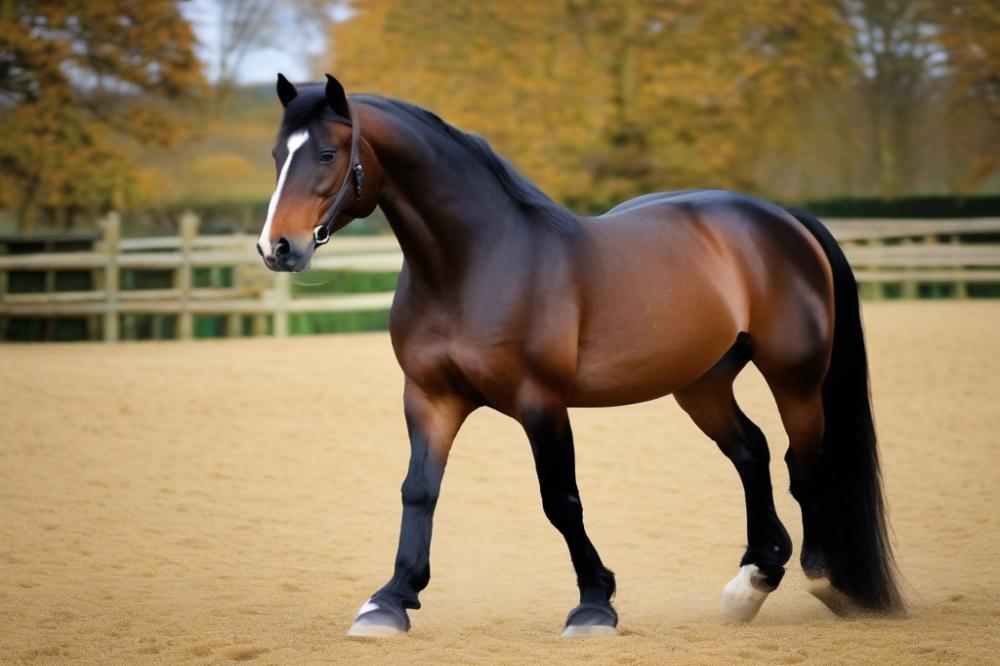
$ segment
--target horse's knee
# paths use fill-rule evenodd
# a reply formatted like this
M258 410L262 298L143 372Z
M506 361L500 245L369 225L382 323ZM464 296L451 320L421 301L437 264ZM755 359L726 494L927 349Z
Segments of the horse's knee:
M439 495L439 486L425 479L415 475L409 474L401 486L401 495L403 504L407 506L412 506L425 507L435 504Z
M543 510L548 520L559 530L563 531L577 524L582 524L582 506L578 493L554 490L542 492L542 500Z

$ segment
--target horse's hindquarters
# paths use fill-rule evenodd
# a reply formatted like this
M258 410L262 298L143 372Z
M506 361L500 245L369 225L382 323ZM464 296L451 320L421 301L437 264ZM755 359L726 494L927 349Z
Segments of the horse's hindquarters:
M743 332L748 334L756 363L774 367L799 366L805 359L824 358L832 335L830 266L815 240L794 218L771 204L739 195L710 192L674 196L619 212L587 225L587 242L579 260L583 303L577 375L572 394L574 404L582 406L616 405L651 399L680 389L697 380L717 362Z

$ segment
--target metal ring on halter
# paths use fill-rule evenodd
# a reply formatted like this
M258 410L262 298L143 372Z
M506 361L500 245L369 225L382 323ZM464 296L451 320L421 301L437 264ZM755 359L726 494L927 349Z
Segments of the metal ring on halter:
M331 235L329 229L325 223L316 226L313 230L314 242L317 247L325 244L330 241Z

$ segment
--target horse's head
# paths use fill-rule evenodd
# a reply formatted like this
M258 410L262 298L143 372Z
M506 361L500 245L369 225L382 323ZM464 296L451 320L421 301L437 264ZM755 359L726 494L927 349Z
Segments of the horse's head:
M275 271L301 271L307 268L317 247L327 242L331 234L355 218L368 216L376 206L381 177L372 149L361 136L357 114L339 82L328 74L325 88L319 85L305 87L300 91L279 73L277 83L277 94L284 108L284 116L273 151L277 180L257 247L267 266Z

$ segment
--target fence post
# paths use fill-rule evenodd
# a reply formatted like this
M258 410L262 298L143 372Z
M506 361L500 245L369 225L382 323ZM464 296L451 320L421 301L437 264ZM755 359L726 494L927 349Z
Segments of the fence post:
M908 280L901 283L901 296L905 299L917 299L919 295L918 283L912 280ZM902 239L901 244L906 246L915 244L909 239Z
M180 257L181 261L175 277L175 283L179 291L180 309L178 321L178 338L185 340L194 338L194 330L193 315L190 308L193 283L192 260L194 241L198 233L199 220L197 215L191 211L186 211L180 217L179 239L180 243Z
M242 317L240 313L231 313L226 315L225 324L225 334L227 338L242 337Z
M6 270L0 270L0 305L5 301L8 288L8 275ZM7 325L9 318L5 316L0 319L0 341L6 340L7 334ZM0 256L4 256L5 252L0 252Z
M115 211L110 211L102 222L104 238L103 242L104 250L107 255L104 277L105 307L103 318L103 335L105 342L116 342L119 338L119 324L117 306L119 283L118 257L121 232L121 215Z
M226 337L241 337L243 328L243 314L238 312L234 312L226 315ZM238 263L234 263L231 267L231 287L235 289L237 294L236 298L241 298L244 296L245 288L243 277L243 267ZM217 286L222 286L220 282Z
M287 272L280 272L275 275L274 292L274 313L273 328L274 336L280 338L287 337L288 333L288 302L290 299L290 274Z
M953 293L954 297L962 299L968 298L968 290L966 281L955 280ZM956 246L961 245L961 240L959 235L953 235L950 239L951 243ZM960 265L956 267L961 271L963 267Z
M872 300L880 301L884 299L885 297L884 283L876 279L869 286L871 296ZM874 247L882 246L881 240L877 238L874 238L862 244ZM874 264L868 267L871 272L878 272L880 267Z

